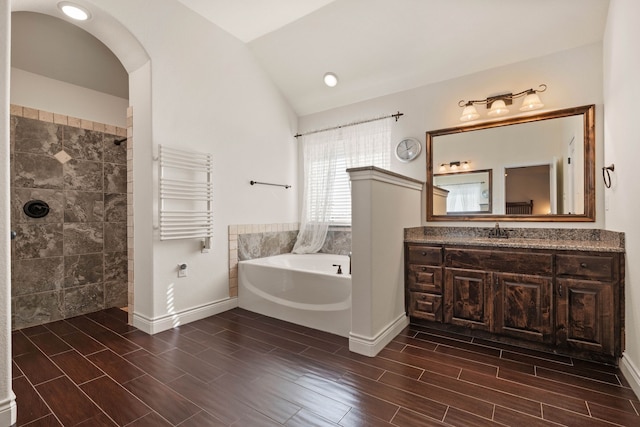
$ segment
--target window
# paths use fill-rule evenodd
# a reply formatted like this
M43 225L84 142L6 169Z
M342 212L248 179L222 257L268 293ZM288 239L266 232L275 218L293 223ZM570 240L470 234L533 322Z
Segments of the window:
M342 139L335 142L335 156L331 158L318 157L313 159L309 162L310 168L307 177L311 181L310 185L312 206L318 211L325 210L325 205L315 196L323 191L321 187L327 185L327 177L333 181L331 187L331 194L327 201L328 206L328 221L333 225L351 225L351 193L350 178L346 170L350 168L364 166L376 166L388 170L390 166L390 139L387 134L386 142L375 144L371 141L350 141ZM360 148L348 147L348 144L362 144ZM309 216L316 218L321 216L320 211ZM349 158L354 152L358 154Z
M350 179L345 169L366 166L375 166L386 169L390 167L390 133L389 120L377 120L361 124L312 134L304 137L303 142L304 174L304 191L300 231L293 252L298 253L313 253L321 249L329 225L351 225L351 198Z

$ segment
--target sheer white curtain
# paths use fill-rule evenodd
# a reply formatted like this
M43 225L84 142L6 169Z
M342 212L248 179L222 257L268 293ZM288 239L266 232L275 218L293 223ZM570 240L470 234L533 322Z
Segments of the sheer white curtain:
M302 137L304 165L304 189L300 231L293 249L293 253L315 253L321 249L325 241L329 225L333 223L350 223L350 192L344 190L349 188L349 179L346 169L363 166L376 166L388 169L390 164L390 119L383 119L361 124L313 134Z
M482 187L482 183L470 183L466 184L440 185L440 187L450 191L447 198L447 212L469 212L480 211Z

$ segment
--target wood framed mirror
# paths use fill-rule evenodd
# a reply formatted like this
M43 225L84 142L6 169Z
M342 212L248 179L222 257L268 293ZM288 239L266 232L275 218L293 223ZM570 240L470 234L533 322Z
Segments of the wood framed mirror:
M428 221L460 221L465 220L484 221L595 222L595 105L583 106L497 121L430 131L426 133L427 163L426 208ZM460 173L489 172L490 186L485 194L491 196L491 210L481 206L479 211L443 211L442 206L449 194L446 185L438 186L439 176Z

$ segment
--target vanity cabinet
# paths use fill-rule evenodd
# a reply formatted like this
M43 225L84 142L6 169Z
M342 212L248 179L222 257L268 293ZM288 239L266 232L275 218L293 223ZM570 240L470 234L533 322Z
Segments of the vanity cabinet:
M412 318L436 322L446 328L492 336L501 340L536 348L566 349L568 354L617 356L621 354L623 256L619 253L519 248L503 248L407 243L405 247L406 271L405 276L407 311Z

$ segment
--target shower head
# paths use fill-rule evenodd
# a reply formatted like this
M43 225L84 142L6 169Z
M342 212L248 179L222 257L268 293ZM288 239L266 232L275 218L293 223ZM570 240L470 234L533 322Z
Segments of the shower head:
M118 146L120 146L122 143L123 142L127 141L127 138L125 138L118 140L114 140L114 144Z

